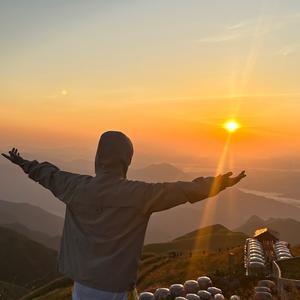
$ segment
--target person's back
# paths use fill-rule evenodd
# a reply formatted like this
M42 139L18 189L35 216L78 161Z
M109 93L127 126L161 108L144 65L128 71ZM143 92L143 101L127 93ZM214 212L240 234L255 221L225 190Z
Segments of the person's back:
M125 291L135 286L137 268L144 240L145 233L150 214L143 213L135 201L137 196L132 189L130 193L130 184L123 179L109 173L104 173L88 179L82 185L78 186L71 202L66 209L66 219L60 253L60 271L70 276L75 280L88 286L108 291L119 292Z
M160 183L148 183L140 181L129 180L125 177L133 155L133 147L129 138L119 131L108 131L101 136L96 154L95 169L96 176L82 175L61 171L53 165L47 162L28 161L21 158L14 148L10 153L10 157L4 154L4 156L22 167L29 177L51 190L54 195L66 204L65 222L59 255L59 271L75 280L75 292L79 295L85 286L91 295L100 292L114 293L115 296L133 290L136 284L138 264L142 250L147 224L152 213L170 208L188 202L192 203L215 195L220 191L235 184L246 175L242 172L239 176L230 179L231 173L215 177L197 178L191 182L183 181ZM106 295L104 299L123 299Z

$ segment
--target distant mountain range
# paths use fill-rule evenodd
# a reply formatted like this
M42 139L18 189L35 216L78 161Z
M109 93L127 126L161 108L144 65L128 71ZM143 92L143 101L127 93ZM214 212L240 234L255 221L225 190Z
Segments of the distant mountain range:
M276 231L280 233L280 239L288 242L294 245L296 244L300 244L300 222L290 218L283 219L281 218L270 218L266 220L254 215L249 218L249 220L241 226L235 229L237 231L243 232L248 235L252 236L255 230L259 228L267 227Z
M298 166L300 162L299 158L295 158L291 160L287 159L269 160L266 165L266 160L256 161L255 166L249 162L238 163L239 169L234 171L240 171L241 168L246 169L248 177L239 184L240 187L250 190L260 191L268 193L278 193L285 197L298 198L300 207L300 191L297 184L300 180L300 170ZM58 200L48 191L29 179L25 173L17 166L10 164L4 160L0 160L0 199L17 202L26 202L41 207L46 210L57 215L64 216L64 204ZM129 167L128 178L136 179L154 182L161 181L189 180L198 176L203 176L214 175L215 164L208 159L202 159L197 166L198 171L188 172L184 172L179 168L169 163L159 163L140 168ZM45 153L42 155L44 160L48 159L62 169L68 171L94 175L93 164L93 160L88 160L78 159L70 161L61 161L53 160ZM41 155L35 155L34 157L40 160Z
M208 199L192 205L188 203L163 212L156 213L151 216L145 240L145 244L169 241L185 233L201 227L219 223L233 229L238 227L245 223L252 215L256 215L263 219L273 218L291 218L300 221L300 208L258 195L244 192L236 188L232 188L223 192L217 197ZM12 202L0 200L0 225L2 224L24 234L34 240L54 249L57 249L63 225L63 218L48 212L51 207L63 205L60 201L56 199L47 191L24 176L21 170L12 168L10 171L11 175L15 174L17 178L14 184L14 188L9 188L13 193L17 189L16 197L24 196L25 201L30 201L31 197L41 197L42 203L46 210L42 209L30 204ZM140 169L129 169L128 178L153 182L184 180L190 180L201 174L186 173L177 168L172 165L163 163L164 164L153 164L147 167ZM5 178L7 185L11 185L10 175L5 176L0 169L0 189L2 194L2 183L1 178ZM245 183L248 179L253 183L259 179L254 174L245 178ZM283 181L282 172L280 176L275 175ZM23 182L23 186L18 186L19 182ZM9 187L5 186L4 191ZM22 192L23 187L26 192Z
M272 217L277 218L291 218L300 221L300 209L296 207L270 199L243 192L235 188L223 192L217 197L212 198L193 204L185 204L167 211L156 213L151 216L146 238L146 243L150 243L154 241L159 242L172 239L179 235L184 234L183 230L186 232L202 227L218 223L234 229L242 225L253 215L257 215L264 219L268 219Z
M299 200L299 207L300 205L300 189L298 188L298 184L300 181L300 168L296 169L293 169L297 166L292 167L292 164L299 164L300 161L290 161L291 166L289 168L276 170L272 169L254 169L250 168L249 170L246 169L247 174L247 178L241 182L239 186L246 189L254 190L271 193L276 193L280 194L284 197L289 197L294 198Z
M165 163L161 163L159 164L152 164L144 168L138 169L130 169L129 168L127 177L131 179L142 180L142 181L153 182L158 182L182 180L186 180L186 179L188 175L184 172L174 166L170 164Z
M235 228L246 222L249 217L256 214L263 218L277 217L286 218L293 218L300 221L300 208L284 203L249 193L243 192L236 188L232 188L223 192L217 197L208 199L192 205L186 204L169 210L154 214L151 216L145 241L146 243L169 241L177 236L200 227L218 223L223 224L231 228ZM171 165L162 163L164 164L154 164L142 169L136 170L131 170L128 175L129 178L151 182L157 182L183 180L190 180L200 174L186 173ZM260 186L262 181L262 176L265 175L265 181L272 180L284 182L285 175L287 180L290 176L294 178L291 182L295 185L295 173L290 174L287 172L273 172L264 170L258 177L253 169L243 183L245 186L249 176L251 186ZM270 187L269 182L266 186Z

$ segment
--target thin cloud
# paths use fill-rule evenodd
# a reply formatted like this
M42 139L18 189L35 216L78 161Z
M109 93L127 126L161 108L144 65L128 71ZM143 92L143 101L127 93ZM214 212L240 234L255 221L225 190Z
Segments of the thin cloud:
M268 34L272 32L280 29L292 23L296 23L300 22L300 13L281 16L270 16L265 15L263 19L262 18L258 24L258 19L250 19L226 26L221 32L213 35L200 38L195 42L202 43L217 43L231 41L239 39L245 37L256 36L260 36ZM282 55L288 55L294 51L290 48L290 52L287 48L286 51L282 50Z
M230 30L236 30L246 26L248 22L244 21L242 22L241 22L231 25L227 26L227 29Z
M279 55L280 56L285 56L285 57L290 55L298 51L299 49L299 47L297 46L287 45L289 46L285 46L278 50L275 54Z
M227 100L234 99L249 99L249 100L253 99L257 99L261 98L281 101L281 98L287 98L290 100L295 100L298 104L298 99L300 96L300 92L298 93L287 93L283 92L281 93L245 93L241 94L225 95L204 95L183 97L172 97L146 98L142 100L146 101L150 101L148 102L157 101L186 101L191 100L189 101L208 100L218 100L229 99Z
M196 42L205 43L217 43L231 41L239 39L245 37L249 37L255 35L263 35L269 32L269 31L265 26L258 28L257 27L257 20L249 20L247 21L242 21L225 27L221 33L214 35L213 35L206 37L201 38Z
M198 40L197 41L197 42L202 43L216 43L229 41L238 39L241 35L238 33L225 34L227 33L224 34L213 36L202 38Z

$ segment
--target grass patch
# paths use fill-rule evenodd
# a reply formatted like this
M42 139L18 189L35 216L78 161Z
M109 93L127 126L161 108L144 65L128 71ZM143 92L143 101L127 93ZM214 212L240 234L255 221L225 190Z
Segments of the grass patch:
M25 288L20 286L5 282L0 281L0 300L15 300L26 294L29 291Z

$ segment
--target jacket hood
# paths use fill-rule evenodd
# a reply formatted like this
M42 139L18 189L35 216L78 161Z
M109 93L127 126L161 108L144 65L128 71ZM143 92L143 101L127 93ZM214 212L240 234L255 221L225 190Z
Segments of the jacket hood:
M104 170L108 171L113 172L126 178L127 171L132 159L133 153L133 146L131 140L124 133L117 131L107 131L101 135L98 145L95 160L95 171L96 175Z

